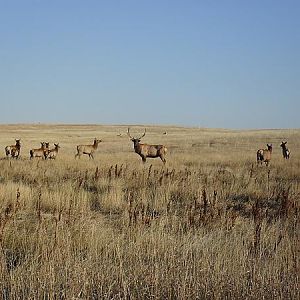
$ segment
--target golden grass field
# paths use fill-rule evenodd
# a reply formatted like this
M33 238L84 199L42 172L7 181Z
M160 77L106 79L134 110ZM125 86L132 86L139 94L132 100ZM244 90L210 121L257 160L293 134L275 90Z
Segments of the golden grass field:
M148 159L145 165L134 151L132 143L126 134L127 126L73 125L0 125L0 233L0 299L265 299L300 299L300 233L299 229L300 203L300 130L263 130L241 131L163 126L148 126L143 142L166 145L168 149L166 166L158 159ZM29 149L39 147L41 141L59 143L61 147L56 160L29 159ZM76 144L92 144L94 137L102 139L93 161L86 156L75 160ZM267 143L273 143L272 159L269 167L256 165L256 149L265 148ZM17 160L5 158L5 145L14 144L15 138L21 138L21 157ZM287 140L291 155L290 160L283 160L279 145L282 140ZM137 136L143 134L144 126L131 126L131 134Z

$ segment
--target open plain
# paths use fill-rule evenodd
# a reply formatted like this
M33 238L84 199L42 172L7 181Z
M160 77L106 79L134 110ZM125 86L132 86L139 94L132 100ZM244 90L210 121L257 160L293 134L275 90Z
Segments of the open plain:
M299 228L300 204L300 130L252 130L244 131L164 126L147 126L147 132L141 142L165 145L168 149L166 166L158 159L148 159L144 165L141 159L134 151L133 145L127 135L127 126L75 125L0 125L0 259L0 290L2 299L180 299L300 299L300 232ZM56 160L29 159L29 150L40 146L40 142L59 143L60 147ZM95 137L102 140L92 160L86 154L75 160L76 144L92 144ZM260 148L266 148L266 143L273 144L272 158L268 167L256 164L256 151ZM17 138L21 139L20 159L6 158L4 148L13 144ZM288 141L287 145L291 152L289 161L283 158L280 146L281 141ZM132 136L140 136L144 131L144 126L130 126Z

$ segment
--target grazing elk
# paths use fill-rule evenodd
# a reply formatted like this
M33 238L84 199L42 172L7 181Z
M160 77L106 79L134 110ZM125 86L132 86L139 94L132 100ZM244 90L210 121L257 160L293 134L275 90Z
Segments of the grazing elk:
M37 149L31 149L30 152L30 159L35 158L33 157L42 158L44 159L45 157L45 153L47 153L49 149L48 150L49 146L49 143L43 142L41 142L41 147Z
M289 159L290 155L290 151L289 150L286 146L287 142L285 141L286 142L281 141L283 142L280 144L281 149L282 147L282 152L283 156L285 159Z
M99 143L103 141L96 138L94 140L94 143L91 145L78 145L77 148L77 155L76 153L75 158L80 158L82 154L90 155L89 156L89 158L93 158L94 159L93 153L97 150L98 146Z
M167 148L163 145L156 145L142 144L140 143L142 138L144 137L146 133L146 128L144 134L140 137L139 138L135 138L130 135L130 131L128 127L128 131L127 133L134 145L134 149L137 154L142 158L143 163L147 162L146 161L146 158L155 158L159 157L165 165L166 161L165 156L167 152Z
M271 159L272 149L272 144L267 144L267 149L261 149L257 150L257 163L261 163L261 165L264 161L267 167L268 166Z
M46 152L45 150L44 155L45 159L49 158L50 159L56 159L56 157L58 153L59 147L60 149L59 143L56 144L54 143L55 148L49 150Z
M15 159L19 158L21 146L20 139L16 139L16 144L14 145L6 146L5 148L5 152L7 157L11 156L13 158L17 158Z

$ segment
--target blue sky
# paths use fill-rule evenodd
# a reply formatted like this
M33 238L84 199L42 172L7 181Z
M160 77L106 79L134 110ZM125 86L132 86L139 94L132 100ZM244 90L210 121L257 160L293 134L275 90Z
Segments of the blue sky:
M0 0L0 123L87 123L110 124L162 124L191 126L233 128L300 128L300 1L250 1L204 1L200 0L176 1L143 1L59 0Z

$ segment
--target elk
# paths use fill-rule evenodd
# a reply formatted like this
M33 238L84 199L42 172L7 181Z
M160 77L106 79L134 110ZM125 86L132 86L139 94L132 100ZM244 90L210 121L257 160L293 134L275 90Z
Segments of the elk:
M260 163L262 164L264 161L267 167L268 166L271 159L272 149L272 144L267 144L267 149L261 149L257 150L257 164Z
M49 142L45 142L44 153L44 159L47 159L48 154L50 150L49 147L50 142L49 144Z
M44 151L44 155L45 159L49 158L50 159L56 159L56 157L58 153L58 149L60 148L59 143L55 144L54 142L54 146L56 146L52 149L51 149L46 152L47 151Z
M35 158L33 157L43 158L44 160L45 156L45 153L49 153L48 152L49 143L43 142L41 142L41 147L37 149L31 149L30 152L30 159Z
M89 158L93 158L94 159L93 153L97 150L98 146L99 143L103 141L96 138L94 140L94 143L91 145L78 145L77 148L77 155L76 153L75 158L80 158L82 154L90 155L89 156Z
M146 133L146 128L144 134L140 137L139 138L135 138L130 135L130 129L128 128L127 134L133 143L135 152L142 158L143 163L147 162L146 161L146 158L155 158L159 157L165 165L166 161L165 156L167 152L167 148L163 145L156 145L142 144L140 143L142 138L144 137Z
M288 148L286 147L287 141L284 142L283 140L281 144L280 145L280 146L282 149L283 158L288 159L289 159L290 155L290 152Z
M16 139L16 144L14 145L6 146L5 149L6 156L9 157L9 155L13 158L19 158L21 146L20 139Z

